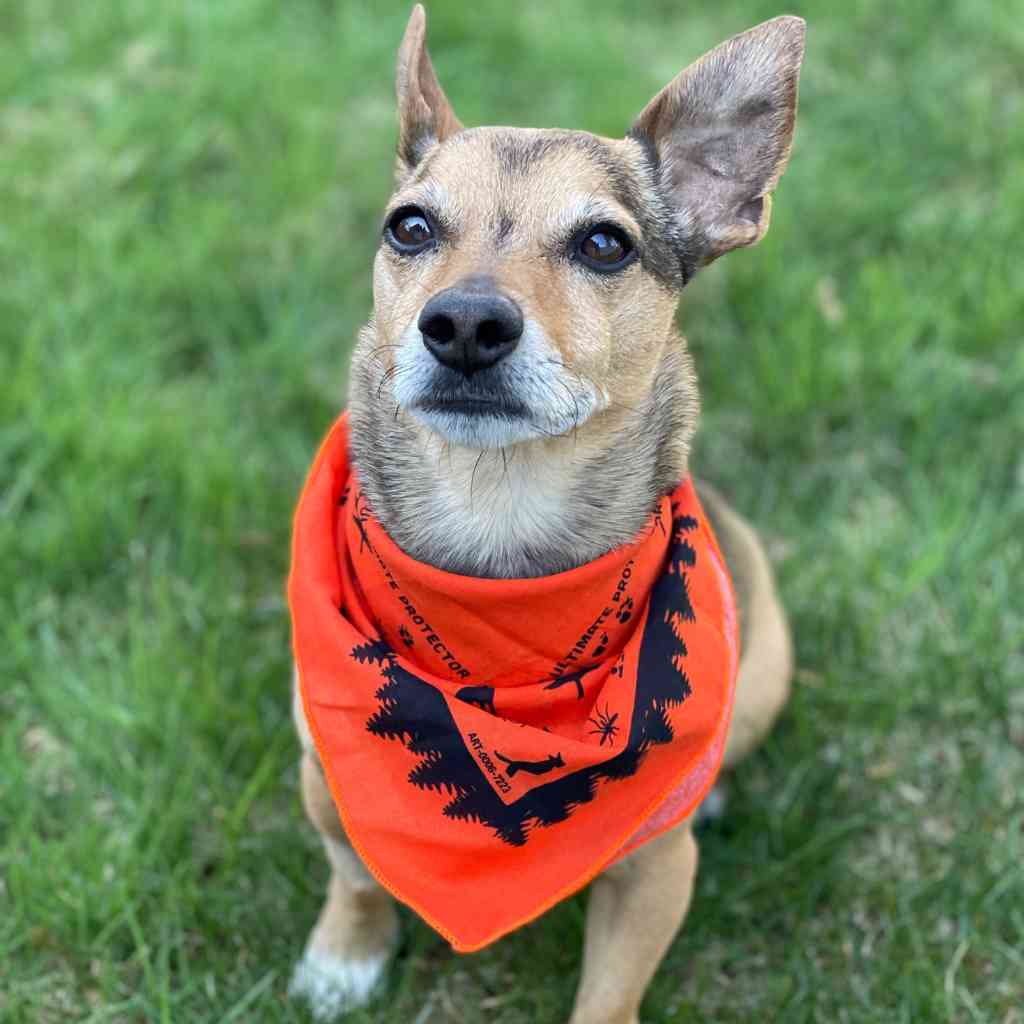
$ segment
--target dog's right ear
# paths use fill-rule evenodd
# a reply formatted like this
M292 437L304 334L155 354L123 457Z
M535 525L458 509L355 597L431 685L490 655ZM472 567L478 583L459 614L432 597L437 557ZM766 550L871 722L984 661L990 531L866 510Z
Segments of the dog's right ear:
M417 165L427 151L435 144L460 131L462 127L438 81L426 47L426 15L422 4L417 4L413 9L398 53L396 80L399 120L398 169L400 175L407 173Z
M727 250L756 243L768 228L772 192L784 170L791 147L797 104L798 77L804 50L805 24L799 17L783 16L758 26L723 43L683 71L650 102L637 119L629 134L651 148L680 225L690 240L696 265L707 264Z

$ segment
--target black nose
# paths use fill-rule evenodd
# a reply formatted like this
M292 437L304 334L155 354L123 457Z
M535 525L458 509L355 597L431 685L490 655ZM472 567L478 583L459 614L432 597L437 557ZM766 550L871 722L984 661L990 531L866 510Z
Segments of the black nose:
M442 364L467 376L493 365L515 349L523 331L523 317L519 306L509 297L501 293L493 279L482 275L474 275L439 293L428 301L421 312L418 323L426 347Z

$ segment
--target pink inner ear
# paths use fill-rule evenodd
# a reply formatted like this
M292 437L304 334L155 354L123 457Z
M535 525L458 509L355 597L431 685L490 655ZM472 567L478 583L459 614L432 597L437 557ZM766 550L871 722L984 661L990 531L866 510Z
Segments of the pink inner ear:
M703 250L697 261L706 263L732 248L757 242L768 226L766 196L775 188L788 160L795 121L799 70L803 54L804 24L801 18L783 17L765 23L720 45L684 70L647 105L638 118L631 133L655 145L668 187L681 221Z
M745 203L740 207L739 214L743 219L748 220L755 224L760 222L764 209L764 196L759 196Z

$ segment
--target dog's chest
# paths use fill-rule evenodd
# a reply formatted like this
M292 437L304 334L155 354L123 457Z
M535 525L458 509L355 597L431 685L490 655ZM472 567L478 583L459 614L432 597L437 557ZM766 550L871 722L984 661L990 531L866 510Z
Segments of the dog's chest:
M422 510L412 546L433 553L433 562L466 567L485 566L495 575L534 575L537 570L525 561L556 548L575 548L570 513L574 480L570 467L547 462L540 464L496 450L453 460L452 472L433 481L415 500Z

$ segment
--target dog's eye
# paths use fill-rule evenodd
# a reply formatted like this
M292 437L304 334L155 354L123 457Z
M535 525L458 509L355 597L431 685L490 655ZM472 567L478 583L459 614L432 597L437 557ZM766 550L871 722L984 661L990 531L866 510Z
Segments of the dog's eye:
M629 237L620 229L612 225L598 225L581 237L577 247L578 256L583 263L593 269L601 271L613 271L621 269L631 262L635 251Z
M386 228L386 236L395 248L404 253L418 253L434 242L435 234L427 215L421 209L411 206L399 208L389 219Z

